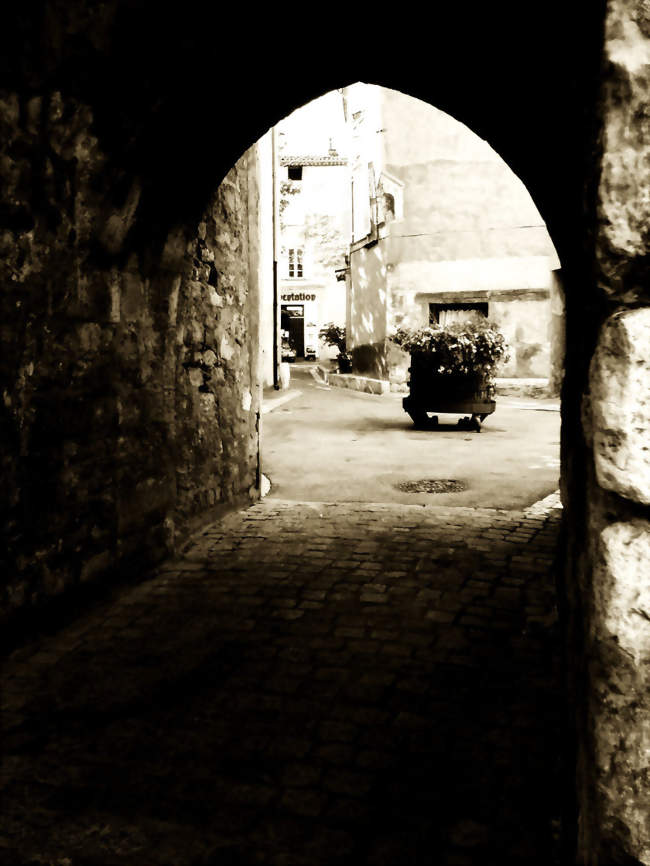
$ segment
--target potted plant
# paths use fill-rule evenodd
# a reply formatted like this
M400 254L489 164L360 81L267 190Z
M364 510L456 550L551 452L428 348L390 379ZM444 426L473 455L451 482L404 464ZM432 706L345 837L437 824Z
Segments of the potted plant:
M428 419L427 412L468 413L472 416L465 419L478 431L484 418L495 410L495 380L498 363L508 360L508 346L495 324L487 320L451 324L444 327L436 325L418 329L401 328L389 339L411 355L410 380L410 395L403 400L403 407L416 424L424 424Z
M330 322L320 329L319 336L327 345L332 346L338 349L337 361L338 365L338 369L340 373L350 373L352 370L352 359L346 350L346 329Z

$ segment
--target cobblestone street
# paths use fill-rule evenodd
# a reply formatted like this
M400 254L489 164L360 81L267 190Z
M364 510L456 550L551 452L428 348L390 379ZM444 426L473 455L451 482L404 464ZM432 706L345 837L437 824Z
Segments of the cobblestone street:
M198 536L183 558L166 565L143 584L123 591L60 631L14 651L4 665L2 807L0 861L4 866L112 864L218 866L269 864L276 866L399 866L481 864L548 866L557 860L561 708L552 562L561 512L550 507L523 511L390 505L265 502L231 515Z

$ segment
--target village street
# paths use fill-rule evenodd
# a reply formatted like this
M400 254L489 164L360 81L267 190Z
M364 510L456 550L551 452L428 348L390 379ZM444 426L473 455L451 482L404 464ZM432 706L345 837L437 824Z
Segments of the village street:
M313 378L307 365L291 365L291 389L286 392L270 392L265 403L262 434L262 467L272 485L271 496L291 500L392 503L522 509L558 490L560 418L557 401L507 397L498 397L496 412L487 418L480 433L458 429L456 416L442 416L437 430L417 430L401 405L402 393L375 395L324 386ZM404 492L396 485L424 479L456 480L466 487L463 491L442 493Z
M296 365L293 391L268 394L264 417L265 465L274 485L269 497L204 527L178 555L131 586L120 586L58 631L28 640L5 659L2 719L5 758L0 784L6 805L0 823L1 866L251 866L466 866L497 862L503 866L555 866L560 862L563 773L561 667L555 598L555 552L561 511L551 500L529 507L556 489L558 412L515 408L518 401L505 399L479 435L444 426L438 431L414 431L397 394L380 397L325 388ZM423 478L464 479L467 491L440 495L400 493L394 483Z

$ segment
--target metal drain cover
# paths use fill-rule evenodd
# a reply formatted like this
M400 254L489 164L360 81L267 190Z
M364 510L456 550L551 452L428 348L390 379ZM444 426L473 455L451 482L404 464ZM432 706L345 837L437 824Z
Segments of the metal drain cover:
M402 482L394 486L399 490L409 493L445 493L467 490L467 485L460 481L452 479L421 479L419 480Z

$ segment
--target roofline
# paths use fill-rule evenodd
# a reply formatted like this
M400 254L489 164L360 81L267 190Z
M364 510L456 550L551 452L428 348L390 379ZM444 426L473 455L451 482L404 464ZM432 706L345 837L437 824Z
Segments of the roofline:
M304 156L280 156L280 166L327 166L348 165L348 159L338 155L334 156L302 155Z

